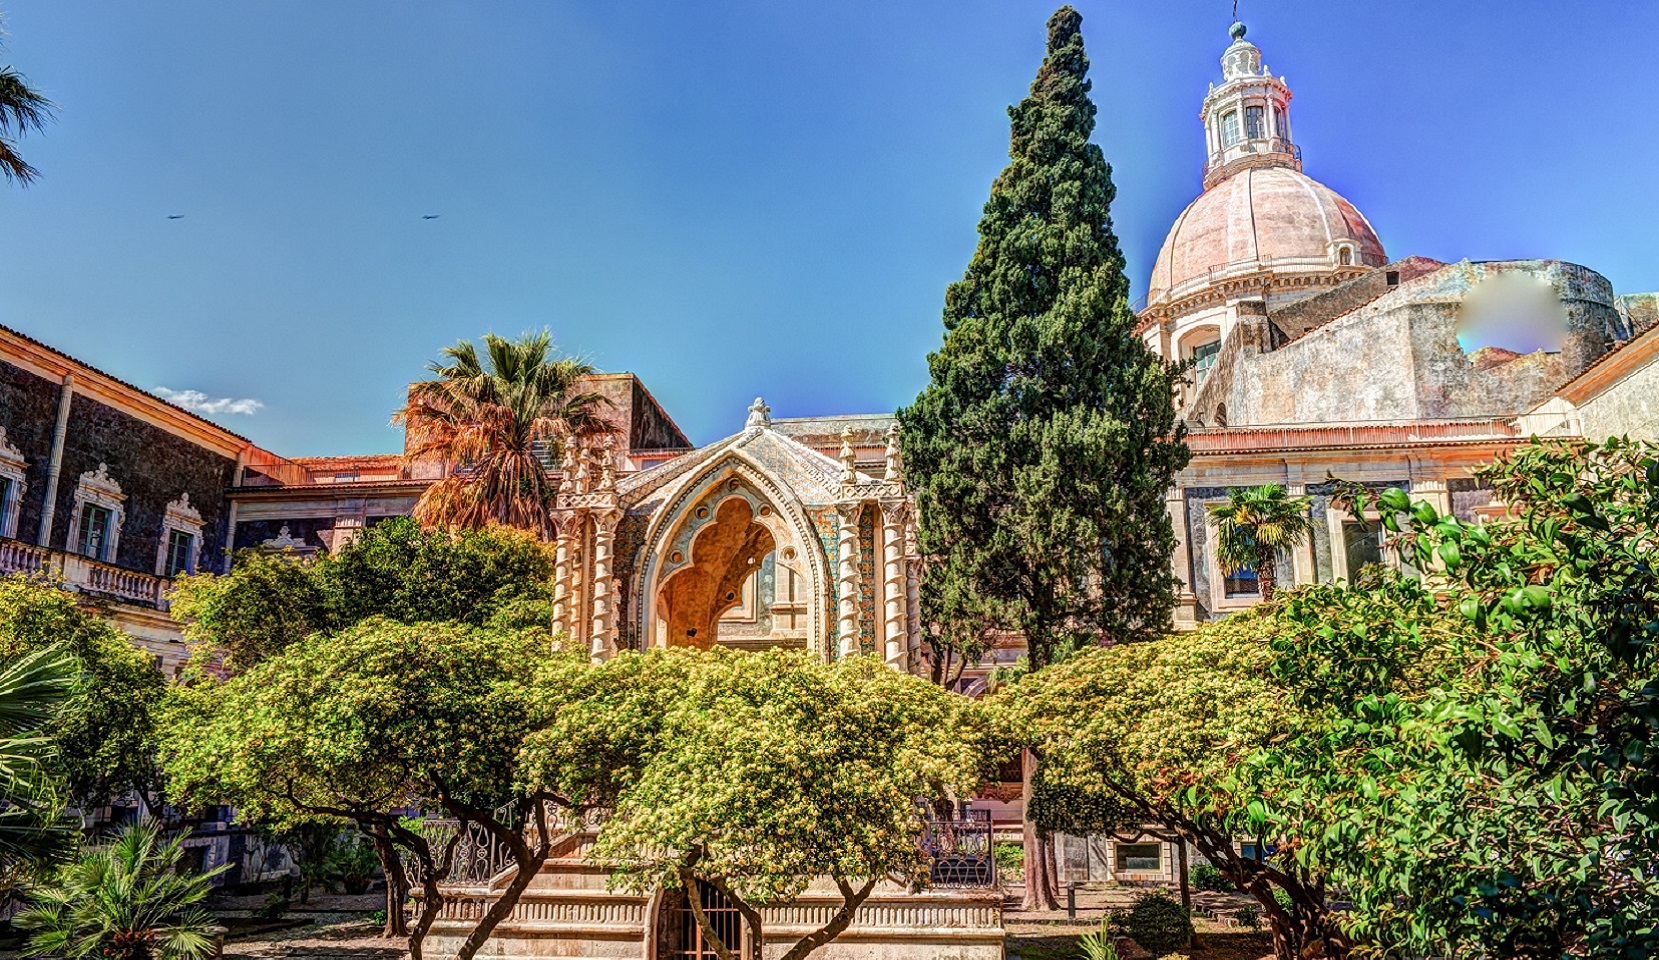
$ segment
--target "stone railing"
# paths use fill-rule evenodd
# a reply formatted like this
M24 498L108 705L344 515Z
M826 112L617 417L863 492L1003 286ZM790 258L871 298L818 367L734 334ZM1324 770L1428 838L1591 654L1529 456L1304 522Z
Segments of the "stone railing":
M41 547L10 538L0 538L0 574L41 574L60 581L66 586L78 591L163 610L167 609L166 593L172 586L168 579L57 550Z

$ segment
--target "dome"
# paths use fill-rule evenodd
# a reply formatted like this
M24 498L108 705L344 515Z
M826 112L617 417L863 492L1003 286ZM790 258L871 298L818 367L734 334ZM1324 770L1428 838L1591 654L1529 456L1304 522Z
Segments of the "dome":
M1260 273L1282 276L1316 274L1328 276L1345 268L1381 266L1387 262L1382 244L1366 219L1349 201L1290 165L1248 166L1208 189L1188 206L1172 227L1157 257L1149 285L1148 306L1192 293L1211 282Z

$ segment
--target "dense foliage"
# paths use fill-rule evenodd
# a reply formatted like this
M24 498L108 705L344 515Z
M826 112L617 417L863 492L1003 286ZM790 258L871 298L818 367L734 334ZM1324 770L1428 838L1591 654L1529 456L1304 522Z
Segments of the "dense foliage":
M63 789L51 766L58 745L49 732L52 721L74 692L75 663L72 657L57 647L16 655L0 667L0 895L8 894L10 883L63 857L74 840L73 825L62 816Z
M922 567L921 605L937 679L949 680L946 662L979 656L991 631L1016 631L1024 636L1033 668L1040 669L1079 643L1149 639L1167 630L1176 591L1168 560L1175 541L1163 498L1189 456L1172 402L1180 371L1151 353L1136 334L1128 283L1109 212L1116 191L1100 147L1088 141L1096 123L1079 13L1065 5L1048 22L1047 51L1027 98L1011 109L1010 163L995 180L980 221L978 245L963 277L945 292L943 344L929 356L930 384L900 413L909 482L915 493ZM1053 908L1055 883L1045 842L1027 830L1027 906Z
M613 725L643 750L600 833L596 853L617 863L616 881L629 889L694 889L697 883L710 883L733 898L750 925L752 942L759 942L757 903L784 901L802 893L813 879L828 878L843 900L825 925L807 934L779 956L796 960L835 938L882 879L893 878L918 887L928 884L928 864L918 840L923 814L917 800L965 795L976 783L979 761L962 730L972 725L973 705L925 681L890 670L873 658L857 657L829 665L802 653L775 651L762 654L674 654L658 676L684 671L659 699L634 696L605 702ZM621 656L613 670L638 677L661 653ZM719 944L722 957L735 956L738 944Z
M488 333L483 339L483 356L470 340L443 349L443 358L429 365L436 378L412 384L407 403L393 418L407 426L409 437L405 453L408 462L438 461L450 470L420 496L414 515L426 525L447 528L481 528L495 523L550 537L550 509L557 486L544 463L548 449L567 437L605 434L615 429L596 412L607 401L598 394L579 390L581 379L596 370L580 358L555 355L550 335L546 330L513 341Z
M29 955L77 960L203 960L215 954L210 931L214 921L201 905L212 890L212 878L225 868L194 874L183 869L185 834L164 841L156 824L129 825L106 844L87 849L74 863L63 868L53 881L30 891L31 906L17 917L15 923L29 934Z
M133 789L153 805L156 792L152 713L167 684L150 657L113 626L77 603L77 596L43 580L15 575L0 578L0 664L52 648L72 656L78 675L74 695L44 728L56 747L53 767L63 776L70 800L84 807L97 807Z
M1178 372L1149 352L1135 334L1123 258L1111 229L1110 206L1116 190L1099 147L1089 142L1095 119L1078 12L1063 6L1049 21L1047 54L1028 97L1012 109L1011 162L994 183L979 226L980 242L964 277L946 291L944 344L928 358L932 381L911 406L901 411L908 478L916 494L924 569L923 603L926 616L949 631L972 630L987 622L1023 632L1039 669L1063 634L1082 632L1123 640L1156 636L1167 627L1175 589L1167 558L1174 542L1163 501L1173 476L1188 460L1171 401Z
M566 658L549 658L546 632L493 630L454 624L402 624L376 617L334 635L318 634L294 644L223 684L207 682L175 689L164 715L162 756L170 786L185 805L231 804L252 821L280 827L308 823L320 817L352 820L371 836L393 840L415 859L426 889L420 918L410 936L414 956L442 901L435 884L447 875L455 844L436 843L404 824L400 813L409 808L436 807L463 821L505 829L491 811L514 804L519 823L540 798L516 791L514 759L540 705L529 693L538 672L566 667ZM389 879L400 866L387 863Z
M1162 956L1191 943L1193 932L1190 916L1185 908L1160 889L1141 895L1125 918L1125 930L1136 943L1156 956Z
M313 561L299 562L289 556L241 552L228 575L203 574L180 579L173 595L173 612L186 622L187 637L225 651L232 669L244 669L314 632L337 632L376 615L402 622L452 622L479 626L526 627L549 622L552 563L547 548L529 534L498 526L479 530L426 530L410 518L389 518L368 528L357 540Z
M1275 670L1304 704L1330 718L1327 724L1259 758L1252 771L1268 796L1267 828L1288 838L1295 862L1328 873L1355 901L1348 928L1378 953L1468 951L1511 957L1643 957L1659 949L1659 754L1651 746L1659 720L1659 573L1653 563L1659 519L1659 468L1653 448L1615 438L1603 444L1536 442L1482 471L1510 516L1484 525L1463 523L1391 490L1379 502L1419 569L1438 569L1428 589L1410 578L1388 577L1367 590L1317 589L1293 598L1284 608Z

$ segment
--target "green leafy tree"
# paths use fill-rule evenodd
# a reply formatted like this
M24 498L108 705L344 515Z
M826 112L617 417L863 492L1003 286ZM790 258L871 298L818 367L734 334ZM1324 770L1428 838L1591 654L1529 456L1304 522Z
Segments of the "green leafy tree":
M967 647L989 627L1017 631L1026 638L1033 669L1039 670L1076 639L1123 641L1154 638L1167 629L1176 591L1168 560L1174 544L1164 496L1189 456L1172 402L1180 370L1153 355L1135 334L1122 255L1111 227L1110 205L1116 192L1100 148L1089 142L1095 119L1078 12L1068 6L1056 12L1048 23L1047 54L1027 98L1011 109L1010 164L995 181L979 225L979 244L963 278L946 290L943 345L929 356L931 383L899 417L904 431L907 474L918 504L923 615L938 627L935 645ZM1027 906L1049 908L1055 904L1047 847L1027 829Z
M1659 571L1652 562L1659 511L1659 460L1653 447L1618 438L1601 443L1529 443L1481 472L1509 516L1482 524L1466 524L1396 490L1377 498L1385 525L1402 534L1401 549L1432 582L1387 576L1365 590L1326 588L1296 592L1282 607L1275 673L1307 708L1325 714L1324 723L1243 766L1263 787L1270 828L1296 840L1291 853L1303 867L1328 872L1354 902L1347 928L1375 954L1640 957L1659 951L1659 757L1651 746L1659 715Z
M44 728L57 747L53 765L64 777L70 800L84 807L98 807L132 790L153 807L157 800L153 713L167 683L149 657L113 626L78 604L74 595L44 580L16 575L0 578L0 662L54 648L73 656L79 676L74 695Z
M72 847L75 836L74 825L62 816L62 788L51 766L56 750L56 740L48 733L51 723L73 694L76 671L75 659L60 648L50 648L12 656L0 670L0 878L14 878L55 862Z
M55 113L55 105L43 95L29 86L25 78L10 66L2 66L0 70L0 172L9 180L26 186L38 177L38 171L23 160L16 149L16 138L32 130L40 132Z
M409 462L435 460L457 469L427 489L415 507L415 516L428 526L478 528L494 523L524 529L545 537L551 536L549 509L557 488L545 465L546 450L568 436L604 434L614 429L597 411L607 401L600 395L579 390L580 379L596 369L578 358L554 355L551 337L546 330L512 340L486 333L483 356L470 340L443 349L443 358L429 365L436 378L411 385L407 404L394 415L410 432L405 456Z
M552 708L528 696L538 671L575 671L586 667L576 656L549 657L545 631L506 632L454 624L402 624L376 617L332 636L315 635L292 645L225 683L178 688L165 715L162 756L170 784L184 804L233 804L249 819L281 828L330 817L353 821L378 845L389 881L403 874L402 858L408 858L421 885L420 914L408 932L411 955L419 960L424 939L445 900L440 885L449 875L462 832L475 824L503 845L518 871L457 956L468 960L539 870L558 835L547 808L559 799L545 792L518 789L515 759L539 712ZM417 829L402 816L410 808L441 809L461 825L448 833ZM562 690L566 685L549 680L543 690Z
M774 651L761 654L667 655L668 670L648 666L664 654L626 655L596 670L671 678L677 665L692 665L681 682L653 697L625 696L613 704L638 707L645 736L637 736L633 715L613 714L611 721L638 755L625 766L627 780L599 834L595 853L618 864L614 880L631 890L675 889L686 895L705 937L722 960L737 960L744 945L724 942L700 908L699 886L710 885L730 898L744 919L752 957L764 935L757 905L790 900L819 878L827 878L842 899L825 924L786 947L779 960L800 960L841 934L880 881L891 876L925 887L929 868L918 840L923 816L918 799L964 795L975 785L979 758L961 731L975 705L923 680L891 671L872 658L852 658L831 666L796 652ZM543 737L526 749L556 746Z
M227 575L202 574L180 579L172 597L173 613L185 622L188 638L226 652L226 661L233 669L244 669L315 632L333 633L378 615L402 622L446 622L518 628L549 622L552 562L545 545L521 531L498 527L476 530L427 530L410 518L389 518L368 528L356 541L311 562L287 556L242 552Z
M30 933L28 951L31 955L79 960L203 960L215 954L210 932L213 921L201 904L212 891L211 879L226 867L195 875L181 870L186 834L163 842L156 824L130 825L104 846L94 847L61 871L55 881L30 892L32 905L17 916L16 925Z
M1269 483L1261 486L1230 490L1227 501L1209 506L1210 515L1216 522L1218 563L1226 573L1233 574L1247 569L1256 572L1262 600L1273 599L1277 584L1277 554L1293 549L1311 535L1313 527L1308 511L1309 497L1289 496L1281 484Z
M1278 957L1294 960L1310 943L1340 954L1345 942L1325 902L1323 875L1278 858L1248 858L1240 854L1234 840L1280 839L1268 830L1256 783L1236 780L1234 769L1285 738L1317 730L1318 713L1303 708L1270 672L1275 657L1269 643L1283 625L1261 609L1154 642L1085 651L1008 686L988 701L1006 724L1041 756L1042 764L1029 815L1042 829L1081 832L1137 832L1154 823L1189 842L1243 892L1255 898L1270 924Z

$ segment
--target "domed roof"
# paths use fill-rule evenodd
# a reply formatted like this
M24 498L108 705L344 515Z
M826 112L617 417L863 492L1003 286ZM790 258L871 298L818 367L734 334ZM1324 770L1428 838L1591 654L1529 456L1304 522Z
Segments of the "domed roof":
M1326 274L1350 266L1380 266L1388 262L1381 243L1368 221L1348 200L1293 167L1284 165L1249 166L1208 189L1188 206L1172 227L1157 257L1149 286L1149 306L1196 291L1208 281L1263 272L1278 274Z

